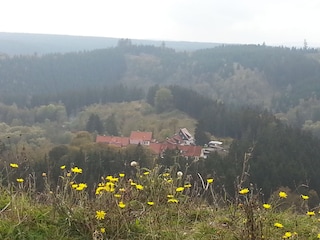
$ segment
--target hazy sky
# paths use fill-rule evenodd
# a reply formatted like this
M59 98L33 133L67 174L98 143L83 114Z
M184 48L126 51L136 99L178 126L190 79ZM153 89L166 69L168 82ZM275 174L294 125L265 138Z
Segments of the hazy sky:
M268 45L287 45L294 44L302 47L305 38L310 46L320 46L320 0L195 0L86 0L0 0L0 32L21 32L95 36L140 39L173 40L227 43L249 43L260 44L264 42Z

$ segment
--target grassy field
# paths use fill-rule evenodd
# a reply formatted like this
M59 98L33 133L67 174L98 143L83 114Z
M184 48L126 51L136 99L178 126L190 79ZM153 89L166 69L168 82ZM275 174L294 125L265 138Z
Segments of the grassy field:
M98 186L91 186L77 181L78 176L82 174L81 166L60 166L61 175L56 186L50 182L46 172L39 176L30 173L28 179L19 178L16 173L20 166L15 163L7 163L4 167L2 179L0 201L0 239L64 239L68 240L85 239L209 239L315 239L320 238L320 219L318 209L309 209L308 203L311 197L307 195L300 195L298 201L299 206L288 204L291 192L284 190L280 190L271 196L268 202L261 202L261 193L250 186L241 186L241 180L235 192L235 196L229 199L221 194L217 194L215 190L215 181L211 178L207 179L199 175L199 181L191 183L187 173L177 172L176 168L164 169L160 166L150 169L141 169L137 162L131 162L132 174L119 173L115 176L103 176ZM45 189L41 192L35 191L34 181L35 177L43 178Z

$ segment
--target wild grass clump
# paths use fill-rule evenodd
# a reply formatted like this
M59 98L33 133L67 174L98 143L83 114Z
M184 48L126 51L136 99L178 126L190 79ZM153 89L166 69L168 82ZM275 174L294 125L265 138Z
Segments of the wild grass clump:
M310 195L299 195L300 206L288 205L286 201L294 195L287 190L281 189L272 195L270 199L264 202L262 191L256 189L253 184L246 185L245 174L239 177L236 183L236 193L234 198L227 199L216 193L214 178L204 178L199 174L197 179L191 182L188 173L179 172L175 166L167 170L161 166L156 166L152 169L140 168L139 163L132 161L130 173L121 172L116 175L96 176L99 180L95 186L89 186L80 180L83 172L80 166L60 166L60 176L56 183L50 183L47 173L43 173L39 177L21 170L19 164L13 163L6 163L4 176L0 189L0 239L161 239L237 239L241 240L256 239L313 239L320 238L320 234L318 214L319 208L309 208ZM35 192L35 177L42 178L45 187L42 192ZM19 177L22 172L24 177ZM244 163L244 172L246 167Z

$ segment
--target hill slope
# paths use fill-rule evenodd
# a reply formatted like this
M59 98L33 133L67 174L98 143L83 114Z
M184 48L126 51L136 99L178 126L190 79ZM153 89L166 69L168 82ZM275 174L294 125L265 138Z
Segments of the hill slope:
M0 68L1 94L18 95L57 94L67 90L94 88L122 83L127 86L141 87L145 89L155 84L164 85L176 84L192 88L201 93L228 103L257 105L283 111L294 105L298 104L299 99L319 95L320 89L318 82L320 75L319 53L315 49L307 50L245 45L233 46L224 46L196 51L191 53L183 52L177 52L173 49L165 47L156 47L148 45L133 45L130 40L123 45L114 48L68 53L58 53L41 56L20 56L12 57L2 56Z

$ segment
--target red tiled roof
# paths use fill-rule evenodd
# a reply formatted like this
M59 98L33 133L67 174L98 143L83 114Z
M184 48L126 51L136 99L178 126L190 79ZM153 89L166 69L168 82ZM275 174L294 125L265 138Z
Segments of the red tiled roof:
M159 154L163 153L166 149L178 149L181 151L181 155L185 156L186 157L200 157L202 148L201 146L187 145L181 145L166 143L150 143L150 145L148 146L155 154Z
M149 146L148 144L148 148L154 152L154 153L159 155L160 154L166 149L166 144L162 143L155 143L151 142Z
M132 131L130 136L130 140L136 140L147 141L151 141L152 139L152 132L144 132L136 131Z
M201 156L201 152L202 148L201 146L187 145L179 145L178 148L181 152L181 153L183 156L194 157L199 156L197 157Z
M166 141L170 144L180 144L184 141L183 140L180 135L176 134L170 138L167 138Z
M96 138L96 142L99 143L107 143L107 144L121 147L125 147L125 146L129 145L129 138L127 137L109 136L102 136L98 135Z

